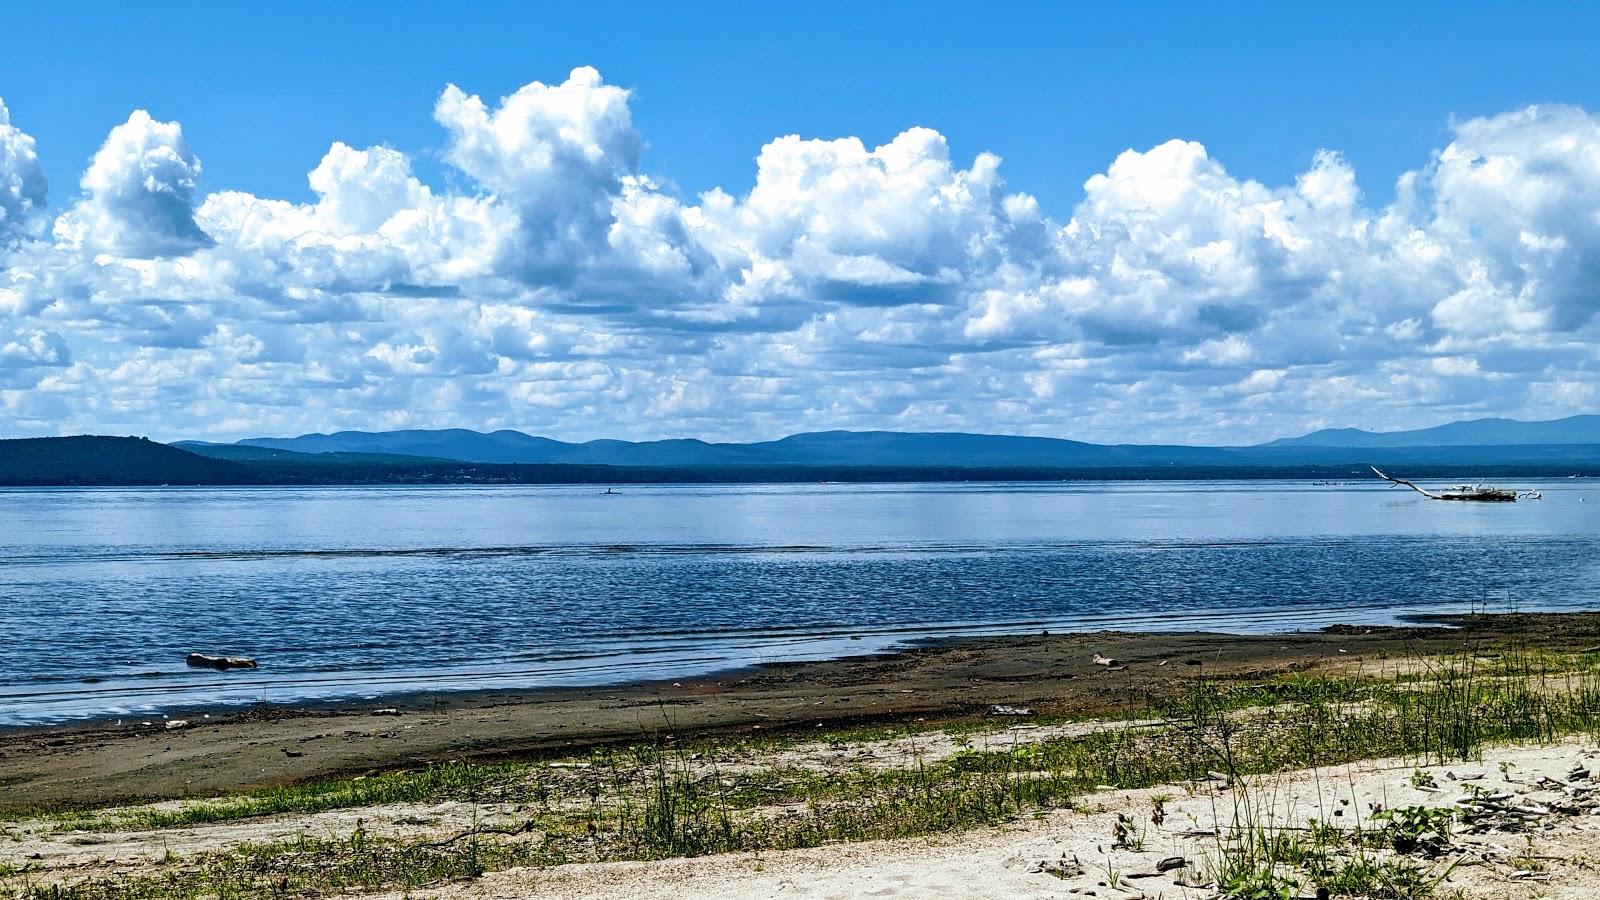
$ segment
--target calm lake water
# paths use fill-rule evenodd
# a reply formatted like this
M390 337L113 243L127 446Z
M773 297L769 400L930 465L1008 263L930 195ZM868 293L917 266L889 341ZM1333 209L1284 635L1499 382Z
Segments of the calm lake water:
M1444 504L1368 482L1334 487L1278 482L888 485L630 486L611 496L594 487L467 487L0 491L0 724L15 725L223 703L366 697L396 692L584 684L692 674L758 662L869 652L931 635L1101 628L1293 630L1339 621L1388 621L1411 611L1600 608L1600 483L1578 480L1539 484L1544 500L1511 504ZM224 674L185 667L189 651L255 656L260 670Z

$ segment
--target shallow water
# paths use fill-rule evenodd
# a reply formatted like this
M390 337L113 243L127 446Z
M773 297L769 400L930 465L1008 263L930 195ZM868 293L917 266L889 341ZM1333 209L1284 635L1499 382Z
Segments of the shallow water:
M1386 621L1417 610L1594 608L1600 605L1600 488L1581 480L1540 484L1544 500L1511 504L1450 504L1364 482L1339 487L1277 482L699 486L637 486L607 496L592 486L0 491L0 724L23 724L224 702L289 701L372 696L387 692L583 684L692 674L758 662L870 652L929 635L1116 627L1287 630L1340 621ZM196 651L257 656L260 670L226 674L186 668L183 656Z

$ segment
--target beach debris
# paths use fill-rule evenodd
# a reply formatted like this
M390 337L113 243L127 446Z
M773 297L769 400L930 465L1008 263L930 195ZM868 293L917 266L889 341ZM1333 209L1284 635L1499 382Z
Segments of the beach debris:
M1406 486L1432 500L1492 502L1515 502L1520 496L1538 500L1535 492L1498 488L1481 483L1473 484L1462 484L1435 492L1424 489L1408 480L1388 475L1371 465L1372 471L1379 477L1397 486Z
M1097 652L1093 656L1093 664L1109 667L1113 667L1119 664L1118 660L1114 658L1105 656Z
M291 750L287 748L280 748L284 755L289 758L297 758L305 756L305 752L301 751Z
M220 670L241 669L254 669L258 667L255 659L247 657L233 656L214 656L196 652L188 654L186 661L190 667L209 668Z
M1188 867L1188 860L1182 856L1171 856L1163 859L1156 863L1154 869L1128 873L1125 877L1129 879L1140 879L1160 877L1174 871L1182 870Z
M165 722L165 729L169 731L178 730L189 726L189 721L181 719L173 719Z
M415 846L430 848L440 848L447 847L464 839L488 835L518 836L535 830L539 824L539 819L527 819L519 825L511 828L488 826L477 826L448 837L432 841L424 842Z
M1025 717L1034 715L1033 709L1026 707L1012 706L999 704L989 706L986 715L993 716Z
M1159 872L1163 873L1188 867L1188 863L1185 857L1179 856L1171 856L1163 859L1157 863L1155 868Z
M1048 874L1063 880L1082 876L1087 872L1075 854L1070 859L1064 853L1059 860L1041 860L1029 871L1033 874Z
M1138 837L1137 826L1132 818L1124 813L1117 813L1112 827L1113 847L1117 849L1131 849Z
M1562 826L1579 832L1594 830L1585 820L1600 816L1600 784L1595 781L1594 751L1587 750L1563 763L1540 761L1543 773L1505 784L1486 783L1481 774L1444 771L1439 776L1414 768L1410 785L1434 794L1450 787L1463 793L1454 803L1399 806L1372 801L1365 803L1372 826L1328 823L1348 836L1354 848L1380 847L1407 867L1425 859L1432 872L1447 874L1463 866L1484 866L1492 877L1505 881L1536 882L1561 880L1556 865L1571 862L1570 856L1541 848L1539 836ZM1174 884L1212 889L1216 886L1191 884L1183 871L1191 868L1183 857L1170 857L1122 877L1141 880L1168 872L1177 879ZM1225 829L1176 832L1182 838L1218 838ZM1342 797L1331 813L1336 818L1362 804ZM1130 829L1114 827L1114 836L1125 841ZM1272 894L1312 900L1310 893ZM1336 896L1319 887L1316 898ZM1222 773L1207 773L1212 780L1222 780ZM1515 841L1497 837L1503 834L1518 835ZM1203 896L1216 900L1223 895L1209 892Z
M1498 833L1524 833L1549 828L1552 817L1600 816L1600 786L1589 780L1589 766L1579 759L1566 771L1567 781L1544 776L1531 783L1531 788L1495 789L1461 778L1458 783L1464 793L1449 807L1457 824L1450 830L1456 836ZM1507 861L1516 854L1490 843L1489 848Z
M401 715L400 709L391 707L389 708L384 708L374 709L371 714L375 716L397 716Z

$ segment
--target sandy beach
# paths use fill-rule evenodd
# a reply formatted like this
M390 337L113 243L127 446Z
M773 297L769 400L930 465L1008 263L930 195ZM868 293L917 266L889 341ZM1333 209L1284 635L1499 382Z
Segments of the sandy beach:
M694 681L578 691L391 699L381 705L264 709L174 720L9 731L0 737L0 896L93 898L366 895L381 898L602 898L1099 897L1184 900L1245 896L1252 877L1305 887L1336 884L1346 897L1587 898L1600 887L1591 849L1600 811L1600 758L1592 728L1600 613L1471 616L1394 628L1339 626L1320 633L1245 637L1202 633L1041 635L948 642L883 656L778 666Z
M835 900L864 897L1000 900L1007 898L1109 897L1121 900L1199 900L1216 896L1215 889L1157 870L1162 861L1178 858L1198 865L1214 852L1214 832L1233 823L1236 803L1255 803L1274 824L1293 825L1346 810L1349 830L1359 829L1373 808L1437 802L1440 793L1421 790L1410 779L1419 770L1412 761L1389 759L1301 772L1255 786L1266 796L1244 796L1214 784L1118 792L1108 791L1085 798L1081 808L1001 827L943 837L660 862L586 864L547 870L514 870L430 891L384 894L382 899L433 898L592 900L620 897L661 900L690 897L720 900L760 897ZM1600 894L1600 875L1588 859L1600 825L1573 815L1554 821L1540 834L1537 853L1553 864L1536 873L1507 864L1516 857L1511 836L1483 837L1435 866L1442 892L1476 900L1586 900ZM1575 741L1552 747L1502 749L1486 754L1484 760L1432 769L1442 781L1455 785L1496 784L1532 798L1541 779L1561 778L1576 761L1586 765L1600 756L1590 743ZM1120 815L1141 824L1138 847L1114 847L1113 828ZM1162 824L1149 822L1155 798L1162 798ZM1502 764L1516 776L1502 778Z

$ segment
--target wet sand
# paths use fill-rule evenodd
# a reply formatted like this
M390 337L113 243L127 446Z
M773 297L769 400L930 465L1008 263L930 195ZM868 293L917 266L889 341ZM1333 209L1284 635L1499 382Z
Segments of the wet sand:
M1571 651L1600 645L1600 612L1441 618L1405 628L1338 626L1316 633L1246 636L1190 632L1156 634L1100 633L999 637L945 641L890 654L773 666L698 679L586 689L423 695L317 708L295 707L185 713L188 726L169 730L159 716L108 724L30 728L0 732L0 813L102 806L131 802L211 795L346 775L417 767L446 760L530 759L603 743L731 734L804 734L821 727L914 721L949 722L983 717L992 703L1028 707L1040 715L1085 716L1143 710L1151 700L1175 695L1198 675L1245 682L1291 671L1338 671L1354 664L1440 652L1492 652L1512 646ZM1096 652L1119 660L1115 669L1091 663Z

